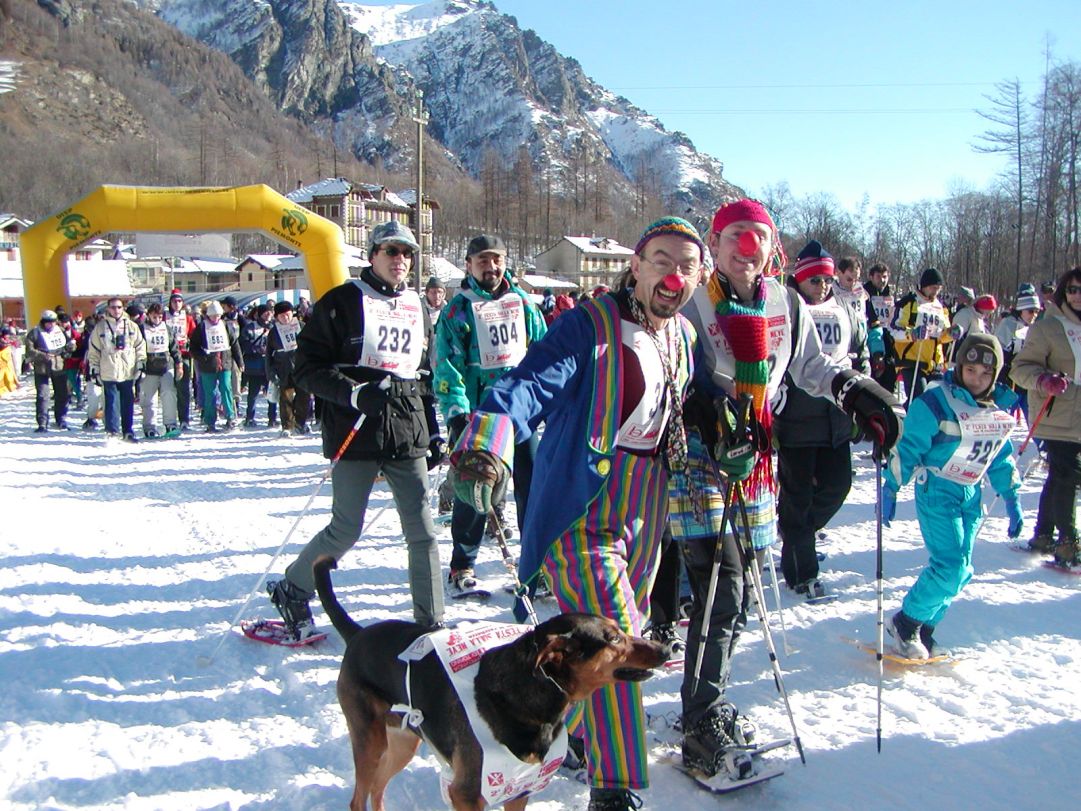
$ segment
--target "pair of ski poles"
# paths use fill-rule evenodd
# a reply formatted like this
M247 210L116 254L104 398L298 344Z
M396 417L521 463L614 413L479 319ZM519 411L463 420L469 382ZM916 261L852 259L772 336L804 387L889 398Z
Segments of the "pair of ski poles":
M210 665L227 638L231 630L240 620L257 591L261 588L267 576L322 489L325 483L366 420L366 413L360 413L351 429L330 461L304 507L295 520L272 557L266 568L253 585L240 608L226 630L222 634L216 646L208 656L199 656L196 661L200 666L205 667ZM390 387L390 378L386 377L375 385L384 390ZM373 385L370 383L361 385Z
M742 486L742 482L729 479L725 496L720 529L716 542L714 556L698 640L698 648L691 681L691 693L697 689L703 663L713 605L715 601L720 569L723 562L723 546L726 532L731 522L732 533L739 547L745 571L750 570L756 607L773 674L775 686L783 701L793 734L793 741L797 748L801 762L806 764L806 759L784 682L766 612L765 596L758 559L754 549ZM736 520L732 520L732 512L738 507L742 522L742 534ZM719 482L720 475L714 462L713 471Z

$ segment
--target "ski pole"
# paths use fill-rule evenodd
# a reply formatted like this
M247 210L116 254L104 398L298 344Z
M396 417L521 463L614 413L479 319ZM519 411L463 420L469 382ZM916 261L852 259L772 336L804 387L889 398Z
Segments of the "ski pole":
M493 506L490 511L489 515L495 526L498 545L500 549L504 564L511 575L514 583L514 595L521 600L530 620L534 627L538 625L539 621L528 593L528 588L521 583L517 573L517 568L506 544L504 529Z
M882 469L883 463L881 449L875 445L876 494L876 561L877 633L876 657L878 670L877 691L877 707L876 740L877 751L881 754L882 736L882 707L884 655L884 623L883 580L884 576L883 555L883 478Z
M793 652L788 643L786 626L783 614L783 607L781 601L779 583L776 565L776 561L771 553L769 553L771 580L771 585L774 596L781 629L782 641L786 656L791 656Z
M1017 453L1017 458L1020 459L1032 438L1037 427L1046 413L1054 397L1047 398L1039 411ZM973 543L977 539L989 514L993 511L1001 495L996 493L987 508L982 512L973 537ZM1021 477L1021 483L1025 481L1040 459L1038 451L1036 455L1030 462Z
M307 514L326 481L364 423L367 415L361 412L351 429L330 461L304 507L295 520L265 569L248 593L243 603L226 630L222 634L217 644L209 656L199 656L196 661L201 667L209 666L225 641L230 631L240 620L255 594L260 588L301 521ZM386 377L378 383L378 388L387 389L390 385L390 378Z
M800 757L801 763L806 764L806 759L786 689L783 682L783 678L764 606L765 601L760 569L754 549L741 482L729 483L735 490L743 526L744 538L740 546L746 560L749 556L752 581L759 618L773 673L775 685L783 701L793 733L793 739ZM736 532L737 540L739 537L739 525L733 522Z

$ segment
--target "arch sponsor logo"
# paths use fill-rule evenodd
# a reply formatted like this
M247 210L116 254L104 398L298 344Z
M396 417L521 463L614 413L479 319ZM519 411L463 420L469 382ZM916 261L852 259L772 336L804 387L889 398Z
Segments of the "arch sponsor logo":
M84 216L78 213L71 213L62 217L56 230L69 240L74 241L86 239L91 233L91 225L89 220Z
M302 211L294 208L295 209L284 209L281 220L281 225L284 232L294 237L302 235L308 229L308 222L306 214Z

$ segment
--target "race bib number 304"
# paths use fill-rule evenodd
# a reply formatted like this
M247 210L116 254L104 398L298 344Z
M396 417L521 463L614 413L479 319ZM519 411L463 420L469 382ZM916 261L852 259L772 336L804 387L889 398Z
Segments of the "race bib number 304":
M497 369L516 366L525 355L527 347L524 304L521 298L515 295L508 295L496 301L476 301L472 303L481 367L485 369Z

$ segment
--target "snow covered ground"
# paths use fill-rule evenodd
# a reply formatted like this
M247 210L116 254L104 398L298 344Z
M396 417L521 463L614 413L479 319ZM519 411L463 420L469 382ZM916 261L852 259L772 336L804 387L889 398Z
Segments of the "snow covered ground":
M282 440L267 430L106 447L99 436L69 433L32 434L33 393L27 387L0 402L0 501L4 511L0 579L0 798L9 809L340 809L347 807L354 781L347 737L333 689L343 645L335 635L312 650L291 651L247 641L227 627L304 506L326 466L314 439ZM1081 723L1081 579L1049 570L1007 546L1004 518L991 517L975 553L976 577L951 610L938 635L963 658L954 668L886 670L882 754L875 753L876 661L842 638L872 638L875 630L874 475L868 460L859 457L857 485L825 542L824 579L840 600L812 608L783 595L789 655L773 618L787 688L808 759L804 767L789 748L774 759L787 769L785 776L718 801L669 766L654 766L645 808L777 807L787 809L1019 808L1074 809L1080 804L1075 769ZM409 618L404 549L392 505L334 574L338 595L356 619ZM763 739L789 734L787 718L774 686L759 626L752 621L736 658L730 697L757 721ZM893 610L925 560L909 491L905 491L886 541L886 607ZM434 760L427 748L389 787L389 809L441 809ZM678 712L680 676L669 673L646 684L648 706L660 725ZM545 811L585 808L587 789L559 777L529 807ZM448 603L448 620L509 619L509 597L498 588L490 605ZM301 524L274 570L278 572L329 516L329 486ZM478 573L495 588L506 579L495 548L484 546ZM1022 495L1030 527L1041 481L1036 473ZM246 613L270 615L271 608L260 593ZM225 641L210 667L196 661L212 652L224 633ZM391 500L380 486L369 517Z

